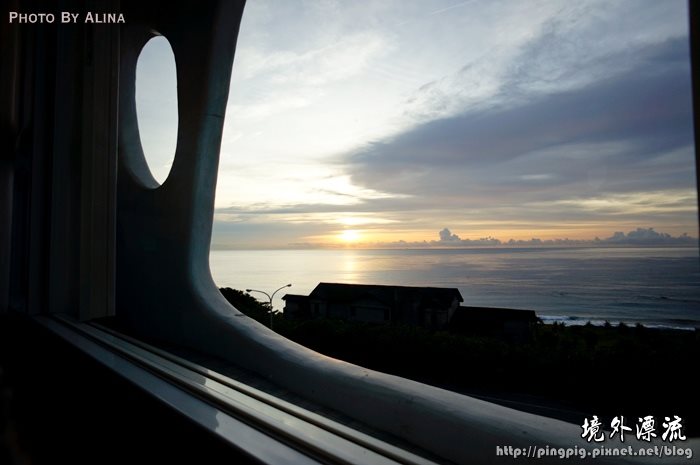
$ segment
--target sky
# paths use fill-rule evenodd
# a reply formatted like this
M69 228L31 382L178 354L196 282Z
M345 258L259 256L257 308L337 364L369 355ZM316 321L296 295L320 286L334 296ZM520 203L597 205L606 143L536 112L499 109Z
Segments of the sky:
M646 238L660 241L698 232L686 1L528 1L393 0L377 1L295 0L248 0L238 41L222 143L212 248L237 248L474 245L537 240L541 241ZM142 142L151 171L160 183L166 178L174 153L177 106L174 58L165 38L154 38L144 47L137 70L137 107Z

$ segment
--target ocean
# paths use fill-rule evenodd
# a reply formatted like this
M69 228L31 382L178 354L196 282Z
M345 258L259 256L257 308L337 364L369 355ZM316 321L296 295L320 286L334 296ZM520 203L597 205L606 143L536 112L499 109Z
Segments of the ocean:
M446 287L458 288L467 306L499 307L534 310L545 323L559 321L568 325L583 324L590 321L594 324L641 323L646 326L690 329L700 326L700 261L697 248L598 248L510 248L387 250L213 250L210 255L212 274L218 286L240 289L258 289L269 293L290 282L293 287L278 292L274 299L274 307L280 311L285 304L280 298L287 293L307 295L320 282ZM264 295L253 293L258 299L268 301Z

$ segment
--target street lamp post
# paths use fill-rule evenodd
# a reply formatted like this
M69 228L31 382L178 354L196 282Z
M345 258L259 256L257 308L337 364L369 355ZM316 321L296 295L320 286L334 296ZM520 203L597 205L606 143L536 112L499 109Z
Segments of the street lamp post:
M291 283L281 287L274 291L271 295L266 292L260 290L252 289L246 289L246 292L250 293L251 292L256 292L261 293L267 296L269 300L270 306L270 330L273 326L273 316L274 312L273 303L273 299L276 293L281 290L292 286Z

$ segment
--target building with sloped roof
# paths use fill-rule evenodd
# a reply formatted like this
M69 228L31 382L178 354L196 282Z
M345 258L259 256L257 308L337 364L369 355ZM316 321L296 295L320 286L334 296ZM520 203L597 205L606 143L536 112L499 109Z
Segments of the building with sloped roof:
M321 283L307 296L289 294L283 297L285 304L284 312L286 317L299 319L314 318L335 318L344 320L377 323L409 324L434 329L441 329L446 327L463 298L458 289L449 288L395 286L329 283Z

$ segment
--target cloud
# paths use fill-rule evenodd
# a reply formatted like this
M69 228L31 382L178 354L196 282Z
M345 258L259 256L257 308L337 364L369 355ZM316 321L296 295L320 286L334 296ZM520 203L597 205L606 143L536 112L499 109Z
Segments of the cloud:
M214 220L211 245L211 249L237 249L280 248L289 247L290 243L299 241L323 232L331 227L315 222L300 222L270 221L266 217L240 218L223 217L218 214Z
M269 49L254 43L242 46L237 50L234 77L236 84L231 91L235 96L236 104L229 105L227 112L233 116L236 125L240 125L242 120L262 121L271 116L308 107L323 100L331 84L347 80L359 75L390 50L391 46L381 34L369 31L357 31L332 39L328 42L319 42L312 48L301 51Z
M480 46L464 56L469 57L458 71L423 84L407 101L406 112L415 122L454 116L464 112L512 105L516 102L522 102L533 95L572 91L628 71L638 66L644 51L670 39L687 40L683 4L651 2L640 8L638 3L622 1L616 2L585 1L564 3L542 2L536 5L528 4L491 2L470 7L473 16L481 20L477 23L469 23L468 29L473 30L487 26L478 37L470 37L470 42L477 42Z
M316 48L300 52L286 50L278 51L265 50L254 47L244 47L237 53L238 66L245 71L244 78L263 78L277 84L314 85L323 85L330 82L346 79L362 72L371 62L387 52L390 46L381 35L366 31L361 31L346 35L331 43L321 44Z
M457 235L452 233L448 228L445 228L439 232L439 240L429 242L429 245L436 246L434 245L443 246L460 246L464 247L479 246L494 246L501 245L501 241L491 237L482 238L474 240L468 239L462 239Z
M517 240L513 239L503 240L488 236L484 238L474 239L462 239L457 234L453 234L447 227L438 232L439 240L410 242L402 240L390 242L378 242L370 245L374 247L399 248L438 248L453 247L458 248L481 247L573 247L616 246L683 246L698 247L698 239L684 234L675 237L669 234L656 232L653 228L638 228L625 234L624 232L615 232L611 237L603 239L596 238L592 239L570 239L566 238L546 239L535 238L524 240Z
M279 233L277 244L312 241L308 237L332 233L340 218L360 218L367 227L391 223L394 238L422 238L440 224L484 239L464 239L448 230L442 244L464 245L462 241L491 241L489 231L505 241L509 230L519 239L539 230L549 238L558 236L590 237L652 224L674 234L697 228L689 55L684 2L597 1L582 2L484 2L458 8L462 3L448 1L426 7L423 3L389 2L363 3L311 2L303 8L282 0L268 10L251 4L248 12L258 11L252 23L243 23L255 40L240 41L234 72L244 73L231 91L239 93L225 123L241 133L224 148L232 160L222 158L221 194L216 215L231 224L246 225L246 237L268 237L267 225ZM321 182L311 166L329 168L335 180ZM264 137L251 137L264 128ZM303 169L290 169L304 161Z
M576 90L533 95L508 107L470 110L456 116L427 122L388 139L375 141L345 156L346 169L351 174L353 183L387 192L431 199L435 207L492 207L515 201L519 203L623 193L694 188L692 123L687 40L673 39L641 50L627 51L638 55L636 66L623 73Z
M640 245L665 245L669 244L688 245L697 245L697 239L690 237L686 234L676 237L674 237L666 233L661 233L657 232L652 228L639 228L626 234L623 232L616 232L610 237L602 241L602 243L613 244Z
M452 234L448 228L445 228L439 232L440 242L457 242L461 241L460 237L455 234Z

